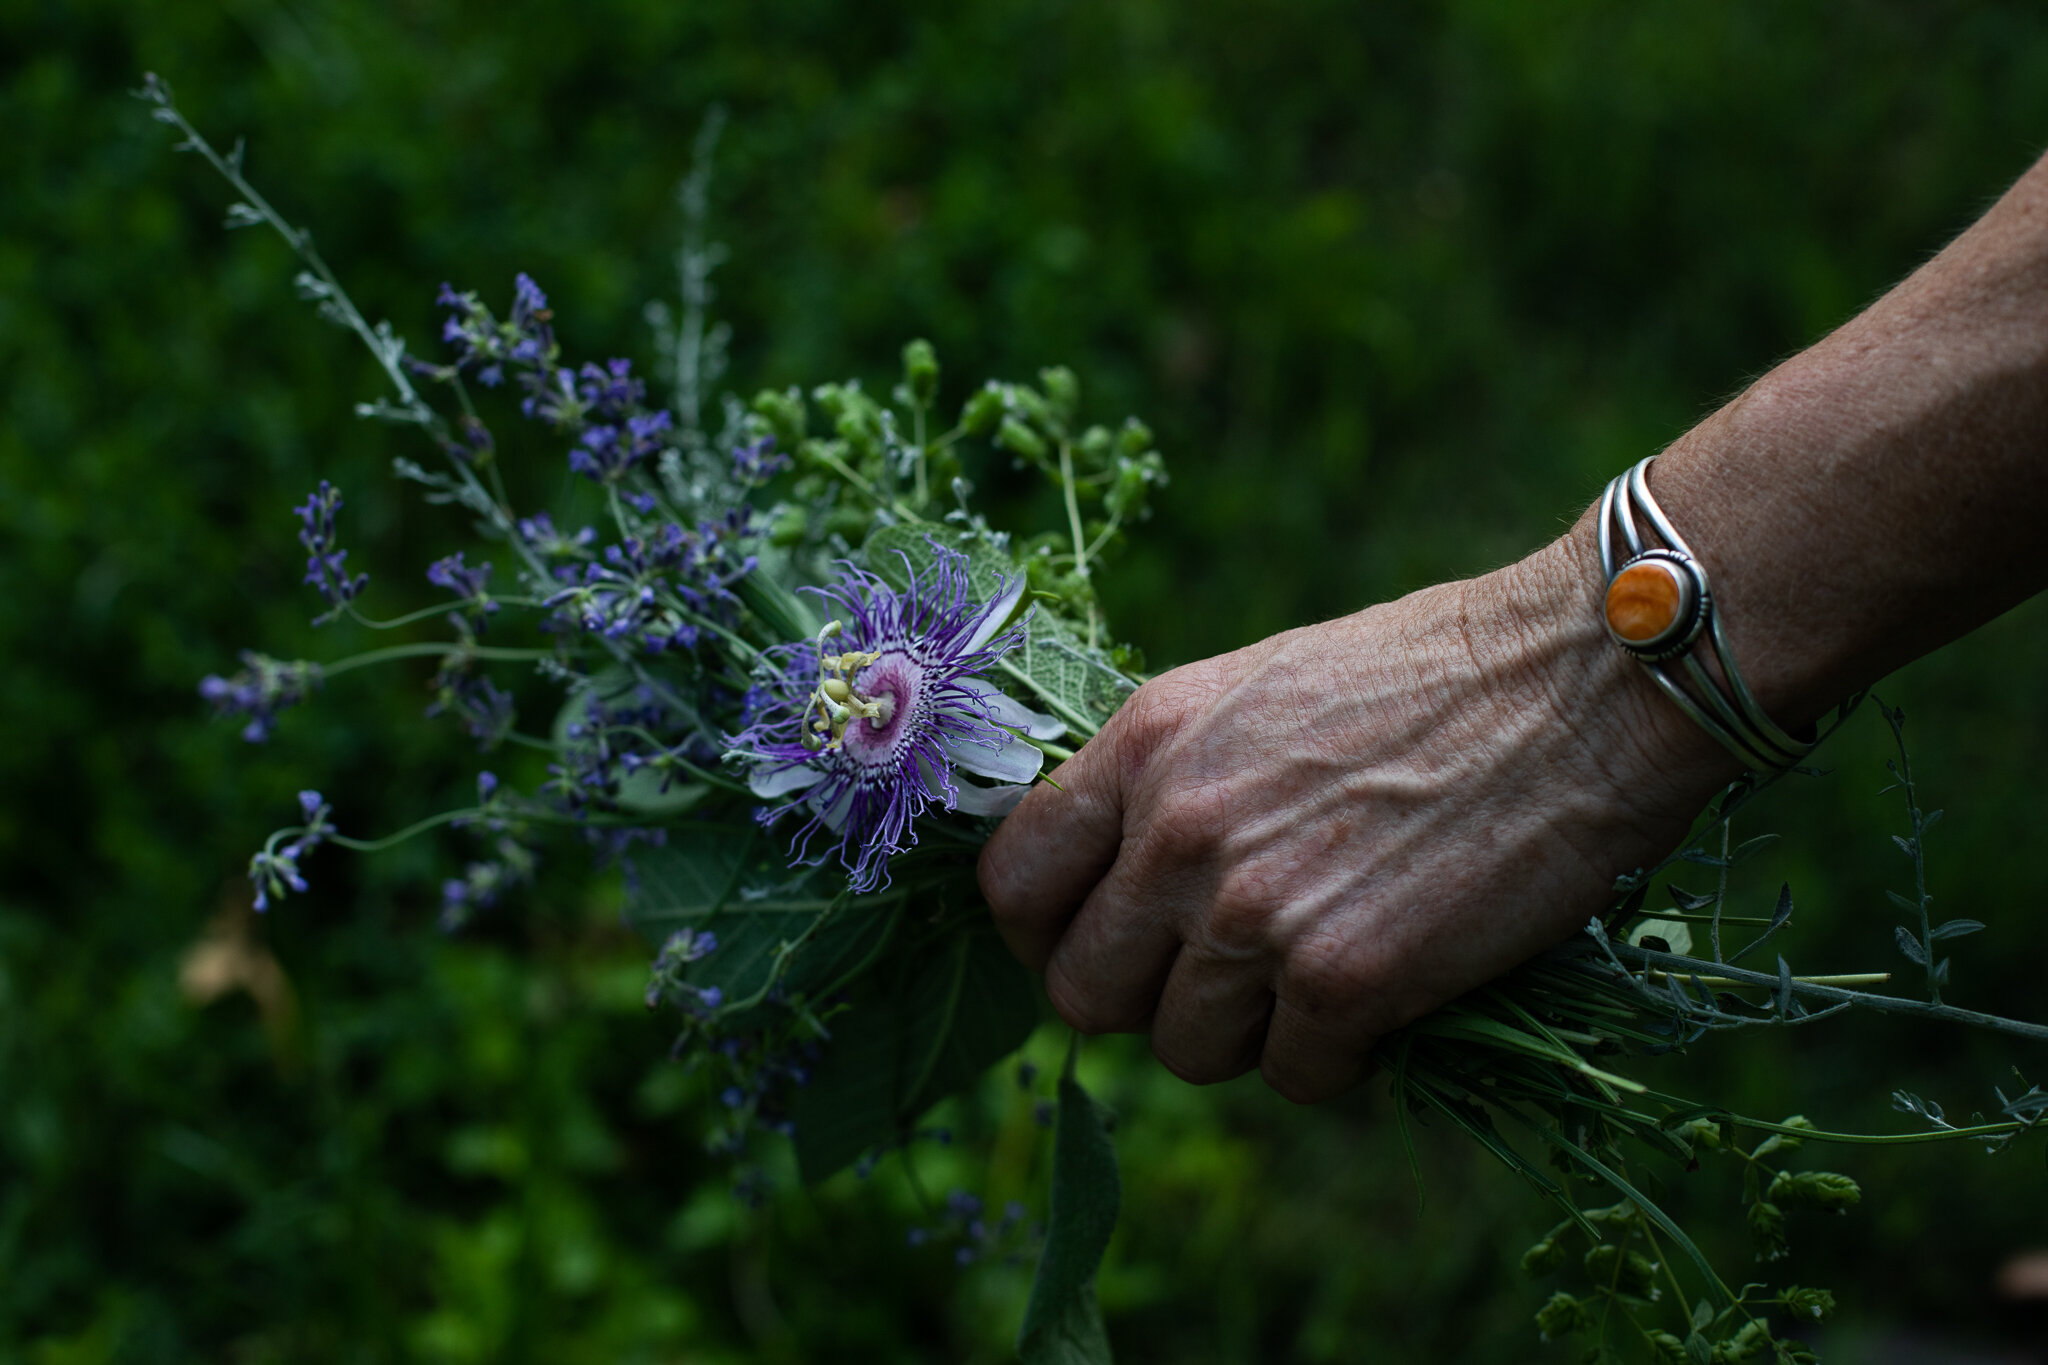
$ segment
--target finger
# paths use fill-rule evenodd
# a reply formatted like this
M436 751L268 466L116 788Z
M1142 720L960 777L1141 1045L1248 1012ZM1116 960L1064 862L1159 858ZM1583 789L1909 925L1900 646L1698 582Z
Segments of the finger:
M1123 807L1119 766L1113 759L1114 736L1099 736L1054 771L1052 782L1038 784L998 828L979 856L978 877L997 927L1014 954L1033 970L1043 970L1066 924L1115 861L1123 836Z
M1261 1075L1268 1085L1286 1098L1304 1104L1320 1102L1346 1091L1360 1080L1375 1038L1363 1029L1341 1022L1328 1011L1311 1012L1282 995L1275 1002L1260 1061Z
M1045 966L1047 995L1063 1018L1084 1033L1146 1031L1182 941L1173 906L1202 903L1191 872L1147 855L1153 840L1140 839L1130 842L1061 935Z
M1199 1084L1218 1082L1243 1074L1258 1064L1275 1001L1264 971L1250 961L1221 958L1195 948L1184 948L1176 957L1160 997L1152 1023L1152 1050L1161 1063L1181 1078Z

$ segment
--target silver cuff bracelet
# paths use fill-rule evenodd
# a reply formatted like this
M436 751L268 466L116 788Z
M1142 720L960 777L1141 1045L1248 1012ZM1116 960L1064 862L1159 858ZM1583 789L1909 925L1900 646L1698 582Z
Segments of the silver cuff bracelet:
M1606 579L1604 614L1610 637L1642 663L1658 685L1698 724L1754 771L1771 772L1793 767L1812 749L1777 726L1756 702L1735 663L1713 601L1706 572L1650 493L1645 476L1654 455L1611 480L1602 495L1599 512L1599 548ZM1710 642L1725 686L1703 666L1696 647L1703 635ZM1650 546L1638 526L1639 513L1662 545ZM1617 527L1627 553L1622 559L1614 536Z

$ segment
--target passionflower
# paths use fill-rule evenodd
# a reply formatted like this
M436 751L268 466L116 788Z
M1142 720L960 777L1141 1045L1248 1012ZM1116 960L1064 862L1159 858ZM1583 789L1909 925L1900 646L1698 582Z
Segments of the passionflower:
M1038 775L1045 755L1029 740L1058 738L1065 726L1010 699L984 676L1023 638L1021 624L1005 630L1025 592L1022 575L1002 580L987 603L974 601L965 556L934 544L935 560L900 593L874 574L846 564L841 583L811 591L825 603L830 620L814 639L770 649L749 700L749 725L727 738L728 756L744 765L751 791L766 803L756 815L766 825L795 814L805 817L791 839L791 865L819 865L835 848L856 893L887 885L887 858L916 844L915 822L931 808L985 815L1007 814Z

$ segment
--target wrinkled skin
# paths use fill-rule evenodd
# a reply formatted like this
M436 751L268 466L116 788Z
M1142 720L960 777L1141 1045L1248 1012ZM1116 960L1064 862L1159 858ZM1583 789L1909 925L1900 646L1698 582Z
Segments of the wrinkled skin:
M1051 1003L1082 1032L1149 1031L1158 1059L1188 1081L1215 1082L1257 1067L1278 1092L1304 1103L1333 1095L1357 1080L1378 1037L1569 935L1610 902L1615 877L1667 851L1732 764L1669 707L1600 632L1585 550L1566 543L1488 578L1445 585L1169 672L1143 686L1095 739L1029 796L984 849L980 878L1006 940L1027 964L1043 969Z

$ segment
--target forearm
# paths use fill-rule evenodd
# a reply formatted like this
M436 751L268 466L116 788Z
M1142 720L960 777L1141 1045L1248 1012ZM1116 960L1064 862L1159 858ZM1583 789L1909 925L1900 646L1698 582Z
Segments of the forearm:
M1661 503L1705 563L1736 658L1765 708L1787 726L1807 723L1844 695L1972 628L2048 585L2048 557L2039 553L2048 512L2048 160L2030 170L1983 218L1931 261L1841 329L1773 370L1675 444L1653 467L1652 486ZM1589 516L1572 532L1582 556L1595 531Z
M1026 798L982 852L982 884L1000 927L1071 1024L1088 1031L1150 1028L1160 1057L1189 1079L1222 1079L1257 1063L1274 1087L1299 1100L1334 1094L1359 1075L1373 1040L1573 932L1610 902L1616 877L1669 851L1705 800L1741 768L1606 636L1595 522L1589 513L1572 531L1520 563L1180 668L1147 684L1057 776ZM2048 167L2038 167L1948 250L1837 333L1776 369L1675 444L1649 476L1656 497L1705 565L1733 654L1762 705L1786 728L1808 724L1835 701L2041 588L2048 560L2033 554L2048 497Z

